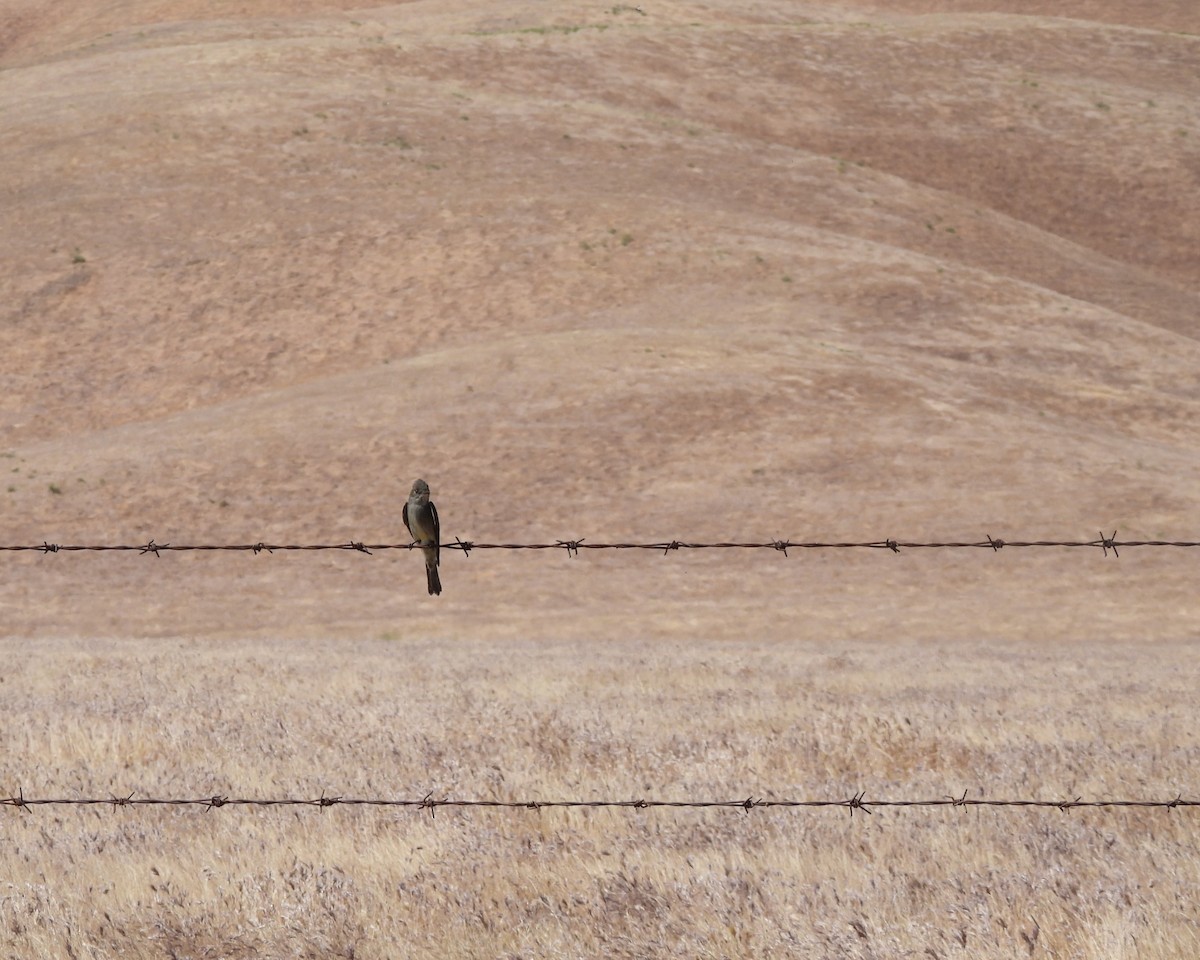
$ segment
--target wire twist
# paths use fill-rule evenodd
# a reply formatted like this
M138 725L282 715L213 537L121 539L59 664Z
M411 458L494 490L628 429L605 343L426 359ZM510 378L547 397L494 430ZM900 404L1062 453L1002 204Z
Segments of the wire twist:
M492 810L595 809L639 810L662 809L717 809L747 813L757 809L797 810L802 809L837 808L871 814L882 808L1031 808L1067 812L1078 809L1108 809L1121 808L1170 810L1200 808L1200 800L1185 800L1180 793L1170 800L1136 799L1085 800L1078 796L1066 799L970 799L965 790L960 796L944 796L926 799L869 799L862 790L846 798L800 800L756 798L753 793L741 799L692 799L670 800L641 798L625 799L519 799L515 800L436 798L432 791L419 798L356 798L339 795L310 798L239 798L220 795L173 798L140 797L133 792L121 796L65 798L29 798L20 789L15 796L0 799L0 805L31 812L45 806L107 806L111 808L140 809L163 806L193 806L207 810L227 808L305 807L323 810L335 806L409 808L434 814L440 808L479 808Z
M510 543L481 542L458 539L440 544L442 550L460 550L466 555L475 550L564 550L570 558L590 550L639 550L660 552L664 555L682 550L772 550L789 557L788 550L868 549L898 553L909 550L950 549L999 551L1003 549L1041 548L1092 548L1119 557L1119 548L1145 547L1156 548L1200 548L1200 540L1175 540L1117 539L1117 531L1110 535L1100 534L1096 540L1008 540L987 535L981 540L943 541L912 541L889 538L867 541L796 541L779 539L759 542L698 542L678 540L651 542L589 542L582 538L558 539L552 542ZM415 543L366 543L360 540L303 544L275 544L262 541L220 544L190 544L160 543L153 539L140 544L60 544L44 541L39 544L0 545L0 552L33 552L44 554L79 552L131 552L158 557L170 552L205 551L249 552L255 555L292 551L348 551L368 554L391 550L411 550L420 546Z

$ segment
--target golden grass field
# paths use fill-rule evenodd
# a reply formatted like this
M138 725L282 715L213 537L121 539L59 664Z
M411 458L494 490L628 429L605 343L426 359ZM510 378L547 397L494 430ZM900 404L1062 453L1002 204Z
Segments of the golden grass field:
M828 0L412 2L366 9L338 0L0 1L0 544L405 542L399 507L417 475L430 481L446 541L1005 540L1200 539L1200 326L1200 8L1188 0ZM493 800L979 799L1200 800L1196 550L1011 550L591 552L444 551L442 597L426 597L419 558L407 553L0 553L0 798L423 797ZM1193 809L597 809L11 806L0 807L0 958L548 957L1175 958L1200 956L1200 815Z
M108 797L135 786L156 796L346 797L520 799L765 799L936 798L965 791L975 798L1172 797L1196 765L1193 644L1161 643L1047 646L973 641L816 643L753 639L727 642L682 638L649 646L634 638L565 644L545 637L496 643L412 641L36 641L11 657L4 686L6 782L25 771L25 793ZM528 810L252 809L229 806L207 812L194 808L49 808L5 814L3 918L12 956L363 957L529 956L1186 957L1197 952L1198 830L1194 811L885 810L848 816L845 810ZM14 757L39 759L13 770Z

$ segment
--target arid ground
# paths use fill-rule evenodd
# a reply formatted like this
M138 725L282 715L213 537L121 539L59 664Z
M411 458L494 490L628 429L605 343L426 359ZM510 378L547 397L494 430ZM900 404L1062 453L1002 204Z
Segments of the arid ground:
M429 480L449 542L984 540L1200 539L1200 7L1188 0L896 0L892 2L416 2L366 9L333 0L0 1L0 544L406 543L399 509L415 476ZM443 551L443 596L429 598L416 553L0 553L0 798L432 796L486 799L995 798L1200 800L1196 548L1084 549L598 552ZM0 958L53 957L1180 957L1200 954L1200 812L1156 809L597 810L0 806Z

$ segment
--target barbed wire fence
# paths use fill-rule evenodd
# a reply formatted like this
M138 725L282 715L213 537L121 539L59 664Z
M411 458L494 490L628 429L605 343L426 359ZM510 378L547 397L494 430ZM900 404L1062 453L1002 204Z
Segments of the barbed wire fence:
M0 799L0 805L28 812L47 806L103 807L141 810L154 807L196 807L208 811L214 809L288 807L323 809L334 807L377 807L408 808L435 816L438 809L479 808L490 810L609 809L632 811L671 809L712 809L748 813L755 810L845 809L852 817L856 811L870 814L883 809L987 808L1056 810L1064 813L1079 809L1128 809L1173 811L1200 807L1200 800L1185 800L1181 793L1168 800L1132 799L1087 800L1077 796L1072 799L1000 799L970 798L965 790L961 796L946 796L928 799L871 799L863 791L843 799L792 800L755 798L752 794L743 799L723 800L598 799L594 800L498 800L435 798L431 792L420 799L360 798L322 795L316 798L233 798L222 795L175 798L138 797L134 792L124 796L81 798L30 798L19 791L16 796Z
M1184 800L1182 792L1170 799L1000 799L972 798L966 794L920 799L868 798L862 790L846 798L797 800L758 798L751 794L742 799L525 799L515 800L435 798L432 792L420 798L362 798L322 795L315 798L239 798L222 795L163 798L136 795L97 797L26 797L20 789L15 796L0 797L0 806L29 813L46 806L101 807L144 810L163 807L213 809L295 808L324 810L333 807L407 808L435 816L438 809L539 810L568 809L638 811L670 809L711 809L727 811L836 809L869 814L886 809L1030 809L1068 812L1081 809L1191 810L1200 807L1200 800ZM983 540L919 541L888 538L869 541L822 541L772 540L757 542L696 542L683 540L604 543L579 538L533 543L491 543L457 539L440 544L442 549L463 551L464 556L475 550L564 550L569 557L588 550L626 550L659 551L665 555L682 550L771 550L788 555L788 550L880 550L890 552L943 549L999 551L1003 549L1046 548L1098 550L1119 557L1123 548L1197 548L1200 540L1118 539L1117 532L1088 540L1009 540L986 535ZM0 552L64 553L77 552L121 552L160 557L166 552L244 552L256 554L294 551L347 551L369 554L389 550L419 549L418 543L369 543L362 541L297 544L257 542L218 544L159 543L153 539L138 544L62 544L45 541L39 544L0 545Z
M788 555L788 551L858 549L891 551L940 549L989 550L1035 548L1100 549L1106 557L1110 551L1118 557L1121 548L1200 548L1200 540L1172 540L1118 539L1116 530L1110 537L1102 533L1093 540L1008 540L985 535L985 539L969 541L917 541L888 538L871 541L838 542L775 540L756 542L697 542L678 540L651 542L590 542L583 538L533 543L490 543L457 539L440 544L441 549L462 551L466 555L475 550L565 550L568 556L577 556L583 550L627 550L660 551L665 555L680 550L773 550ZM63 544L47 542L18 545L0 545L0 552L31 552L45 554L80 552L132 552L159 557L165 552L210 551L248 552L256 555L290 551L348 551L366 554L389 550L410 550L420 547L417 543L369 543L354 540L332 543L288 544L263 542L215 544L188 544L160 543L152 539L147 542L134 544Z

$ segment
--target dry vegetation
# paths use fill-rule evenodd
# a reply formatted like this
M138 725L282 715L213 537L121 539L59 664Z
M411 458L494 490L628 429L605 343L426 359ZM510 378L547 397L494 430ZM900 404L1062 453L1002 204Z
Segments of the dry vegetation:
M1199 536L1200 308L1200 14L1190 0L936 0L608 4L443 0L357 10L335 0L249 4L219 0L0 0L0 542L398 541L400 500L417 474L430 480L447 536L479 540L1093 538L1100 528L1138 538ZM1199 791L1195 563L1189 551L974 554L446 555L439 600L426 598L418 560L406 555L4 555L0 572L0 795L348 795L524 798L945 796L1163 799ZM1200 953L1197 813L997 810L670 812L287 810L52 807L0 816L0 957L175 957L1182 957Z
M9 723L2 780L35 795L303 796L529 798L845 798L860 789L875 797L1127 797L1170 798L1200 761L1193 737L1196 649L1179 643L1050 648L974 642L817 644L771 641L561 644L545 639L510 643L360 642L35 642L10 659L2 700ZM689 956L1182 957L1197 953L1198 824L1194 812L884 811L849 818L843 811L518 811L268 810L213 810L54 808L5 815L3 921L23 956L205 957Z

